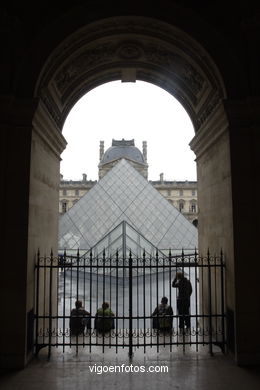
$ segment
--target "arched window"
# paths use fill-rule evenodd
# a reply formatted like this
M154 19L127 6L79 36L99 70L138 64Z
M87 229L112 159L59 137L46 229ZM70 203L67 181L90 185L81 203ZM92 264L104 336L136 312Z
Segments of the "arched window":
M196 204L191 204L191 212L196 213Z
M191 200L190 205L190 212L192 213L196 213L197 211L197 204L195 200Z
M185 201L181 199L178 201L179 209L179 211L182 212L183 210L185 205Z
M66 213L68 208L67 207L68 205L66 200L62 200L64 201L61 201L61 211L62 213Z

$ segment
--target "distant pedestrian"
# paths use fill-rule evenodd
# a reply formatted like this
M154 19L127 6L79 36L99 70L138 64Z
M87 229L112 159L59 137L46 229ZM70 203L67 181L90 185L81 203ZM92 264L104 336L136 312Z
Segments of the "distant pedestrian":
M91 327L91 316L89 312L85 310L82 306L82 301L78 300L75 303L75 308L71 309L70 322L69 326L70 326L71 335L76 336L81 335L79 334L84 334L85 326L88 329L92 328Z
M157 329L163 332L170 332L172 329L173 315L173 311L172 307L168 304L168 299L167 297L163 297L160 304L156 307L152 314L153 320L153 329Z
M95 318L95 328L98 332L105 333L110 331L115 328L114 323L114 314L110 307L108 302L103 302L102 307L98 309Z
M185 277L183 272L177 272L175 278L172 283L172 287L177 288L178 288L177 303L177 307L179 318L179 327L182 333L183 332L186 324L186 331L190 331L190 297L192 293L192 286L190 281Z

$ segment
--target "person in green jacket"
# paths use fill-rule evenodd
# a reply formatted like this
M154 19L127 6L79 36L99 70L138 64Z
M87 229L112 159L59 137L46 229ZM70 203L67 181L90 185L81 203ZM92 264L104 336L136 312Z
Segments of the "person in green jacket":
M110 307L108 302L103 302L102 307L97 310L95 317L95 328L98 332L105 333L110 331L115 328L114 327L114 314Z

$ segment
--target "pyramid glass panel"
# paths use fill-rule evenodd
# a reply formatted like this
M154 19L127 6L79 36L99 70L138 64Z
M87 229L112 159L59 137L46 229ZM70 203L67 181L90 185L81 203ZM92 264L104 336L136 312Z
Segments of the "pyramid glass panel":
M144 238L145 242L162 251L171 249L177 253L183 248L193 250L197 245L198 240L197 229L173 206L136 170L126 160L122 159L66 213L60 218L59 229L59 248L70 250L80 249L85 252L92 248L109 233L113 235L112 231L123 222L127 223L130 238L135 242L134 231Z
M127 223L128 222L123 221L98 242L96 245L86 252L81 251L82 258L86 257L90 257L90 251L92 254L92 259L95 260L102 258L104 251L107 258L111 258L114 263L117 254L121 257L128 258L130 253L133 259L138 258L142 258L144 251L146 256L151 257L149 256L155 257L157 253L160 258L164 257L164 254L157 249L152 243L146 240L143 236Z

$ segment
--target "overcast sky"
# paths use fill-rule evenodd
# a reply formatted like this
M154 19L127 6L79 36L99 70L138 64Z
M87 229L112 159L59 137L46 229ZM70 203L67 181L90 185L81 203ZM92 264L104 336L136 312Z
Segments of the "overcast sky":
M138 81L134 83L123 83L116 81L101 86L92 90L77 102L69 114L64 125L63 132L68 144L65 150L62 154L61 169L64 179L81 180L83 172L87 174L87 179L95 180L98 178L99 146L100 139L105 142L105 150L110 147L113 139L134 139L137 147L142 151L142 141L147 141L148 180L159 180L160 173L164 173L164 180L196 180L196 169L195 156L188 145L194 135L193 126L186 112L179 102L166 91L149 83Z

